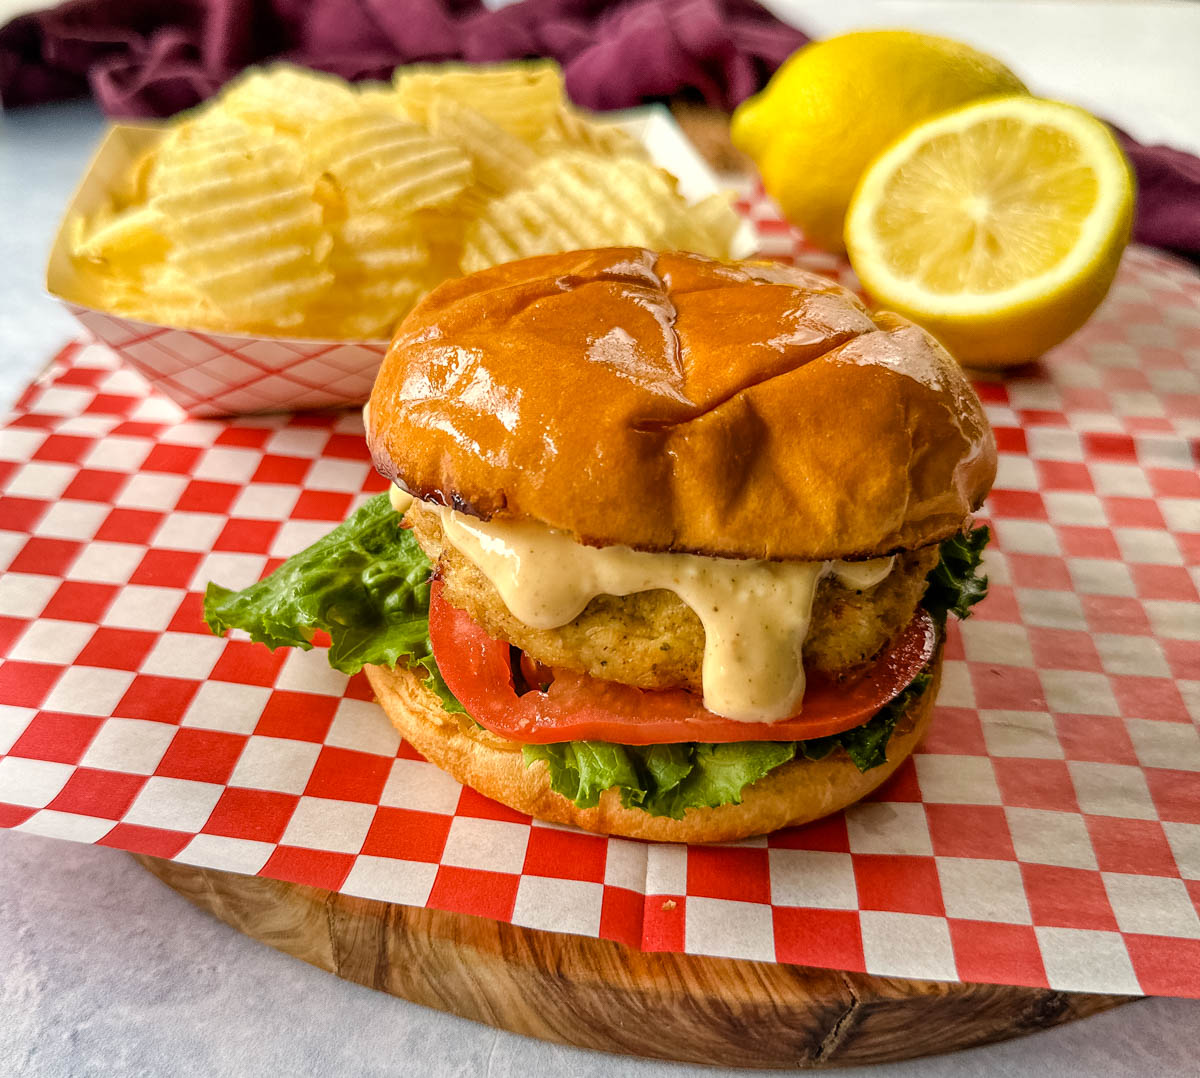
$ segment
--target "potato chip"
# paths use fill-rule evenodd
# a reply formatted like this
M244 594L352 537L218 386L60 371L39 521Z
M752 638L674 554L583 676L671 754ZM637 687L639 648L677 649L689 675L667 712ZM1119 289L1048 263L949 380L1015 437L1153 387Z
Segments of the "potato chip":
M537 160L538 155L528 144L494 123L479 111L448 97L437 97L432 101L429 111L429 128L434 134L456 143L471 157L476 181L501 194L520 184Z
M352 88L358 107L370 109L381 108L407 119L411 119L402 104L400 97L391 83L371 80L366 80L354 84Z
M511 259L566 249L627 244L726 256L739 223L726 198L714 196L689 208L669 174L654 166L639 143L621 127L572 106L564 96L561 70L550 60L496 65L422 65L398 68L391 83L358 84L283 64L249 70L210 102L175 119L155 147L141 156L112 190L108 209L72 224L71 249L83 293L101 308L150 322L238 332L338 338L383 338L426 291L449 277Z
M163 260L168 253L169 243L165 234L163 216L159 210L149 205L139 205L115 213L109 212L85 223L82 231L73 244L72 256L98 262L125 263L135 265Z
M547 158L538 165L535 184L492 201L468 230L461 266L466 273L502 262L540 254L591 247L635 245L664 250L675 246L674 235L682 230L688 209L667 174L636 157L610 158L573 150Z
M539 144L551 149L568 147L587 150L604 155L618 155L633 156L648 160L648 155L644 147L625 129L610 122L603 122L569 104L565 104L556 112L539 140Z
M111 190L111 198L114 205L118 209L142 204L148 199L150 179L157 161L157 148L151 148L138 156L129 171Z
M156 195L150 204L164 219L164 230L173 245L167 262L185 273L198 293L208 298L226 317L240 323L285 327L301 322L306 306L333 282L325 263L332 241L323 225L321 209L314 200L310 172L292 142L259 129L229 124L205 126L162 146L155 175Z
M741 219L732 205L732 196L727 193L711 195L689 207L687 212L673 232L672 239L676 247L718 258L730 258L735 236L741 226Z
M315 179L313 186L313 197L315 201L322 209L323 217L327 224L332 221L340 220L345 217L347 210L346 200L343 191L329 173L323 173Z
M574 176L565 174L528 189L522 189L494 201L468 230L460 264L463 272L468 273L500 263L551 252L626 244L657 246L662 238L641 233L631 222L620 218L618 209Z
M175 267L164 263L149 265L136 274L125 270L115 272L103 264L84 262L80 264L81 275L79 297L87 305L125 317L157 325L231 331L239 328L194 289L185 275Z
M400 215L450 202L470 184L472 167L469 157L451 141L432 136L420 126L376 106L352 113L333 116L313 127L304 143L314 168L329 173L343 192L347 205L361 211L385 211Z
M412 218L413 227L427 247L429 254L428 276L433 284L460 274L459 264L467 229L483 211L493 195L474 184L452 202L446 205L419 211Z
M439 244L460 244L470 222L482 213L492 197L473 187L464 192L452 202L441 206L417 211L412 218L414 225L426 243Z
M114 272L107 264L86 260L78 260L74 266L74 278L70 298L84 305L117 314L131 316L130 309L134 303L141 304L144 300L141 277L137 274L128 272Z
M309 129L313 123L328 115L349 111L355 107L355 93L345 81L338 77L282 63L267 67L250 69L224 87L217 99L190 116L194 119L203 113L216 122L238 121L267 127L277 132L298 136Z
M430 251L410 220L377 214L352 214L333 226L333 246L327 263L336 278L333 286L311 307L304 325L305 332L318 336L327 334L366 338L390 336L394 327L429 286Z
M137 311L131 316L154 324L188 326L229 331L239 330L245 332L252 328L229 318L208 299L197 291L187 274L177 266L168 263L146 269L141 279L140 302L131 297L129 302L139 302Z
M403 107L411 118L421 124L429 124L432 104L436 98L448 98L476 109L493 122L516 137L532 142L542 134L565 100L561 69L550 59L493 65L413 65L397 68L393 81Z

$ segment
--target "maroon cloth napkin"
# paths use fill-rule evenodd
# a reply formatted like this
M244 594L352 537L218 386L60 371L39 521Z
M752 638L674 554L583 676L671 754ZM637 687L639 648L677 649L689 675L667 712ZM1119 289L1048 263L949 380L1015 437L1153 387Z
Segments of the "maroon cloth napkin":
M19 17L0 30L0 100L10 106L94 93L107 114L119 117L167 115L203 100L246 65L269 58L282 58L350 78L387 78L398 63L456 58L477 62L549 55L562 63L570 95L578 104L595 109L626 107L691 87L716 107L731 108L757 90L788 55L809 39L749 0L530 0L492 12L473 0L145 0L73 0L54 9Z
M475 0L138 0L73 0L49 11L19 17L0 30L0 100L9 107L93 93L109 116L165 116L206 99L246 64L279 57L351 78L386 78L399 62L454 59L483 61L550 55L563 65L569 94L579 105L595 109L621 108L691 88L710 104L728 110L761 87L780 62L809 38L777 20L753 0L531 0L491 12ZM1167 146L1144 146L1123 132L1117 132L1137 174L1139 192L1134 237L1141 242L1200 257L1200 159Z
M1133 238L1139 242L1180 252L1195 261L1200 259L1200 158L1168 146L1145 146L1120 129L1114 129L1119 141L1134 167L1138 188Z

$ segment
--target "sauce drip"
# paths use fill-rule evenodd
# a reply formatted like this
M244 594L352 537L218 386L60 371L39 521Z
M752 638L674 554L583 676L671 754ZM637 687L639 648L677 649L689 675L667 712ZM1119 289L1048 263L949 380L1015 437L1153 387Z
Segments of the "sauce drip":
M553 629L573 621L598 594L621 596L656 589L671 590L696 613L706 631L702 675L704 707L715 713L738 721L771 721L799 714L805 685L801 648L808 633L816 586L829 573L848 587L861 590L874 586L891 573L893 557L864 562L782 562L717 558L693 554L649 553L623 546L591 547L579 544L565 534L535 522L485 522L444 507L422 503L440 515L444 539L483 572L515 618L535 628ZM408 496L397 490L392 504L404 504Z

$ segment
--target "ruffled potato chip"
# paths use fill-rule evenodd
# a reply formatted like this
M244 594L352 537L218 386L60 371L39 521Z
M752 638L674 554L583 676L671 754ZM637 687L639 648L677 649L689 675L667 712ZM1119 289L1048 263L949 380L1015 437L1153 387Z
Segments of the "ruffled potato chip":
M142 204L114 212L110 210L87 222L81 222L74 244L75 257L94 262L105 263L114 268L124 265L133 268L149 263L160 262L167 256L170 244L165 233L165 222L161 212L151 205Z
M263 68L252 68L225 86L216 100L198 110L199 114L219 118L220 122L237 121L266 127L276 132L299 137L316 121L330 115L344 114L355 107L356 94L345 81L338 77L282 63Z
M673 177L642 158L630 156L609 157L586 151L568 150L543 158L533 171L533 184L488 202L466 234L461 268L470 273L509 260L579 248L620 245L644 246L653 249L690 249L717 257L727 257L736 221L730 229L716 202L705 208L703 219L692 220L691 209L678 193Z
M477 182L497 193L502 193L522 183L538 159L538 154L526 143L492 121L483 113L452 98L434 98L428 113L430 131L457 144L471 157Z
M539 139L539 145L551 151L563 148L581 149L605 155L633 156L648 160L648 155L644 147L626 130L618 126L594 122L581 110L569 104L564 104L553 116Z
M534 60L495 65L410 65L396 69L393 82L404 109L414 121L427 125L434 100L447 98L477 109L493 122L516 137L532 142L542 134L565 101L561 69L551 60Z
M376 106L333 116L312 127L304 143L311 166L330 177L341 190L348 206L364 211L377 211L400 215L450 202L470 185L472 170L469 156L451 140L433 136L422 127Z
M341 339L386 338L421 296L447 278L511 259L573 248L632 244L725 256L739 221L725 198L715 196L689 207L670 178L628 133L568 104L559 68L550 60L496 65L416 65L397 69L392 83L347 84L341 79L283 64L248 71L227 85L216 99L176 118L156 146L139 156L111 192L107 208L72 225L72 252L82 302L142 321L221 331Z
M157 193L149 205L160 215L171 246L168 261L188 276L196 290L233 322L287 328L302 321L306 307L332 283L333 276L325 264L333 243L314 197L311 170L291 141L245 125L207 125L161 149L155 176Z
M334 276L334 285L309 309L301 330L305 335L321 337L331 335L368 339L390 336L399 321L430 286L430 250L412 220L380 213L350 214L332 226L333 244L327 264Z

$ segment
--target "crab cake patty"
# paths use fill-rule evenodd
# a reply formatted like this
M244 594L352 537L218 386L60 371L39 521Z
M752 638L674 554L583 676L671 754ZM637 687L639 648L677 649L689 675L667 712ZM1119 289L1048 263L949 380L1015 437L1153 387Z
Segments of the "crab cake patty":
M648 689L684 688L700 693L705 634L698 616L671 591L659 589L622 596L599 595L573 621L551 630L530 627L513 616L484 573L450 544L444 543L439 515L414 501L405 518L426 554L437 563L447 601L464 610L492 636L510 642L543 664ZM926 589L926 576L939 561L937 544L899 556L891 573L875 587L861 591L845 587L829 575L818 584L802 659L807 669L835 675L867 661L910 622Z

